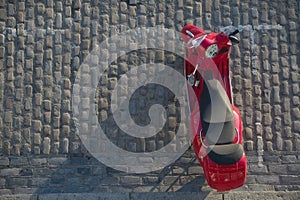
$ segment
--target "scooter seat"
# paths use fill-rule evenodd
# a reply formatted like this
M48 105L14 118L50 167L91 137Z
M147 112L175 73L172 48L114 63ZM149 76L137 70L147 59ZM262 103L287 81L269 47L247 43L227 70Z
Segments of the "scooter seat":
M237 163L242 157L244 152L243 147L241 144L228 144L226 145L212 145L208 147L207 151L209 152L208 155L211 160L218 164L223 165L227 165Z
M215 144L219 145L230 144L234 141L236 135L235 133L235 129L234 125L231 121L227 122L219 123L207 123L204 121L203 120L202 125L203 131L205 135L206 142L210 145L215 145Z
M210 145L219 144L229 144L233 142L235 137L235 130L234 119L233 115L232 106L225 90L219 81L215 79L210 80L206 80L204 84L200 99L200 116L202 127L203 132L205 136L206 140Z

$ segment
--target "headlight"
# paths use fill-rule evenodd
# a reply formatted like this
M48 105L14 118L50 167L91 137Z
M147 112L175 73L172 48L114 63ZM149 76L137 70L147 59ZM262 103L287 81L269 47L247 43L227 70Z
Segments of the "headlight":
M213 58L217 55L218 51L218 47L217 44L213 44L209 46L206 50L206 57L209 58Z

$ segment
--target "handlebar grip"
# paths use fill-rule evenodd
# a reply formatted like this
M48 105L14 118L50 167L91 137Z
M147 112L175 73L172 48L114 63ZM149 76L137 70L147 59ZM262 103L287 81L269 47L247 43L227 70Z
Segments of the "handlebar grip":
M244 28L240 27L238 28L233 32L228 35L231 36L235 35L240 32L240 31Z
M240 30L235 30L235 31L229 34L229 36L232 36L240 32L238 31Z
M186 32L189 36L193 38L194 36L194 34L188 30L186 30Z

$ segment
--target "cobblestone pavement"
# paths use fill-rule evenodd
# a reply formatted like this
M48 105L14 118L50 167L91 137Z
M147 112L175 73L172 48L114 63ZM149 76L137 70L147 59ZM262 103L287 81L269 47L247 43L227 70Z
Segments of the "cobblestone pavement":
M79 193L110 192L111 198L128 199L137 199L142 192L161 192L162 197L168 192L179 192L183 195L199 194L201 198L208 197L212 191L207 185L200 166L194 159L193 149L190 149L174 163L161 170L145 174L128 174L107 167L92 157L82 144L75 127L76 122L72 114L72 88L79 66L92 49L107 38L126 30L141 27L153 27L157 25L180 32L185 23L192 23L208 31L218 31L227 25L244 26L245 30L240 34L241 44L233 46L231 54L231 70L235 105L241 110L244 129L245 148L249 167L246 184L231 194L215 194L214 199L257 198L264 193L266 198L283 199L286 191L290 191L286 199L298 199L300 190L300 122L299 99L299 66L300 60L299 45L300 3L296 0L267 1L249 0L128 0L82 0L6 1L0 0L0 195L16 194L10 198L25 199L46 198L41 194L56 193ZM99 82L95 100L100 124L105 127L106 133L112 142L126 150L134 152L149 152L160 149L174 137L178 125L176 120L178 116L176 97L164 88L156 85L140 88L131 102L131 114L137 124L146 125L149 119L145 114L153 103L159 103L167 109L167 124L157 135L146 139L134 138L121 131L116 125L112 116L110 104L112 91L118 79L133 67L145 63L163 63L181 72L183 68L183 59L171 53L152 49L129 52L115 61ZM174 193L173 198L185 198ZM147 76L147 69L141 76ZM0 199L9 199L3 195ZM103 53L104 57L111 56Z

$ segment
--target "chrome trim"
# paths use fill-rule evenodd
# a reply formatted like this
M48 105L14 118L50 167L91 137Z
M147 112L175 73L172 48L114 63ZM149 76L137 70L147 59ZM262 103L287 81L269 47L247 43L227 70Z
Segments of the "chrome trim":
M240 137L239 132L237 128L235 128L236 133L238 138L238 141L236 143L237 145L240 141Z
M191 49L192 48L196 48L201 45L202 41L203 42L207 35L202 35L204 36L201 36L197 38L193 39L195 38L192 38L187 42L186 47ZM192 43L192 44L189 48L190 43Z
M189 36L193 38L194 36L194 34L188 30L186 30L186 32Z
M202 147L203 145L206 149L207 148L209 147L205 145L202 139L202 130L204 129L201 129L200 132L200 140L202 144Z

